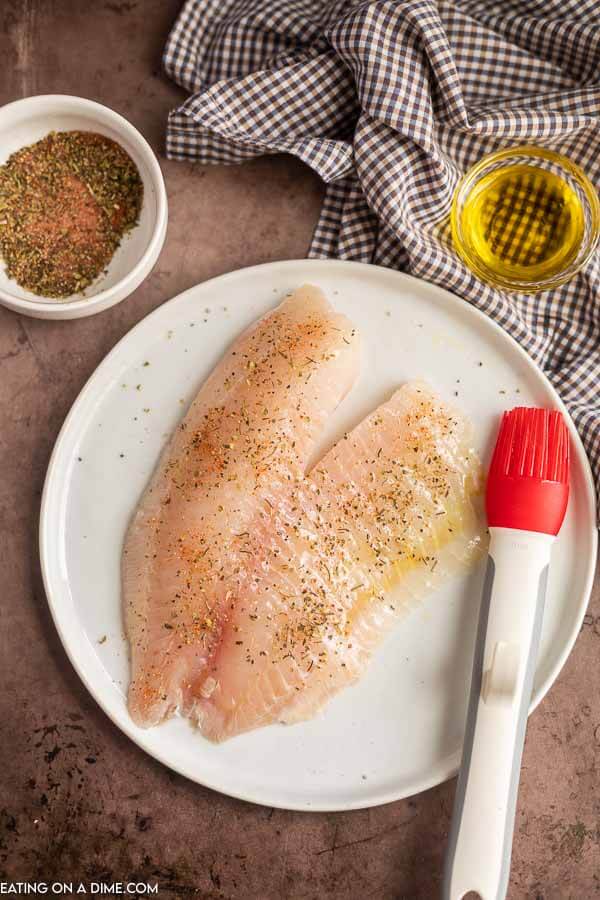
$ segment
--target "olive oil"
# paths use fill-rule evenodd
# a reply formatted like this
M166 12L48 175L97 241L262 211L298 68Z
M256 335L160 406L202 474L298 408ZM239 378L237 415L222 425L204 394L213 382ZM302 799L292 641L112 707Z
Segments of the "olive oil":
M499 281L516 279L522 282L543 282L565 270L577 256L584 238L585 220L582 202L573 187L563 178L549 169L523 163L501 166L485 174L467 196L460 212L460 229L462 240L472 261L478 261L479 274L486 274L493 279L496 275Z

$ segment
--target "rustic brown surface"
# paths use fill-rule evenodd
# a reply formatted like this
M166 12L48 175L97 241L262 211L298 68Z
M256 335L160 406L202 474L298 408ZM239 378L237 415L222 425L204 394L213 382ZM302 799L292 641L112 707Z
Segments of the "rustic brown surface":
M273 811L228 799L185 781L146 756L113 726L90 698L69 665L48 614L37 561L36 532L41 488L51 448L67 411L87 377L114 343L145 314L183 289L216 274L261 261L304 256L318 211L322 190L312 174L290 159L270 159L237 168L205 169L161 160L170 200L170 226L166 245L155 271L129 301L86 321L52 323L23 318L0 308L1 500L2 617L0 644L2 687L0 698L0 875L10 879L125 880L132 876L161 882L160 897L248 898L252 900L323 897L432 900L438 896L442 859L454 791L453 782L409 800L372 810L325 815ZM596 768L600 763L600 595L598 585L579 641L558 681L531 721L525 754L509 900L587 900L600 894L600 799ZM127 116L162 154L165 115L181 94L159 74L161 45L179 6L178 0L150 0L83 3L78 0L6 1L0 4L0 103L33 93L67 92L103 101Z

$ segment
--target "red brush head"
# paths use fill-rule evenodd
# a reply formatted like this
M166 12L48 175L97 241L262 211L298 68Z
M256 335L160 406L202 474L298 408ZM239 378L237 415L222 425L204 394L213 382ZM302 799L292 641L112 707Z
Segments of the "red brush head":
M488 525L540 532L556 535L561 527L567 506L569 490L569 437L567 427L560 411L520 407L504 414L489 471L486 494Z

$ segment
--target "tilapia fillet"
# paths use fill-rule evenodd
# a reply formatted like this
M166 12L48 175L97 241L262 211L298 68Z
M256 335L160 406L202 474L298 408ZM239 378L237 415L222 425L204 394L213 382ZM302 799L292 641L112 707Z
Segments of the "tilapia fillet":
M468 423L422 383L406 385L348 434L307 474L306 466L326 420L355 381L359 367L359 338L349 320L333 311L318 289L304 286L237 339L202 388L170 442L130 524L123 552L124 615L131 651L130 714L139 725L153 726L178 711L195 722L206 737L218 741L274 721L293 722L313 715L336 692L362 675L375 648L406 609L476 552L482 529L477 503L481 477Z

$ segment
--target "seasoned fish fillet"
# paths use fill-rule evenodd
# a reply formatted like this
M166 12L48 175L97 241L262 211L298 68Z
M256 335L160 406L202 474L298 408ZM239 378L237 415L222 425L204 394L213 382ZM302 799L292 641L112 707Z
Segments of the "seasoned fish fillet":
M292 626L291 640L296 657L307 659L310 677L279 711L279 719L289 723L310 717L337 691L362 676L373 652L399 619L444 579L473 560L480 553L483 534L481 510L481 468L472 446L470 425L457 412L447 407L424 383L408 383L332 449L312 473L301 494L312 496L311 520L319 543L303 553L301 569L306 580L311 570L326 574L319 584L313 582L317 630L326 648L297 642L298 624ZM319 625L321 600L326 601L329 612L326 627ZM310 622L303 628L300 619L300 633L311 631ZM309 509L308 497L303 505Z
M132 523L126 543L123 570L127 626L132 652L131 715L141 725L152 725L178 710L195 722L206 737L218 741L274 721L294 722L313 715L333 694L362 675L375 648L406 609L475 553L481 538L481 518L477 511L481 477L468 423L423 384L407 384L338 443L307 476L304 468L322 424L357 376L358 341L350 322L332 312L318 291L304 287L238 341L202 389L165 454Z
M318 289L303 287L251 327L230 348L201 389L163 455L128 529L123 553L122 574L125 624L131 651L130 714L139 725L155 725L178 709L196 719L201 712L199 701L208 693L231 637L237 638L235 617L247 609L244 593L259 591L260 558L253 558L245 538L265 529L267 513L284 505L291 486L303 477L306 462L326 420L355 381L359 365L359 339L349 320L333 311Z

